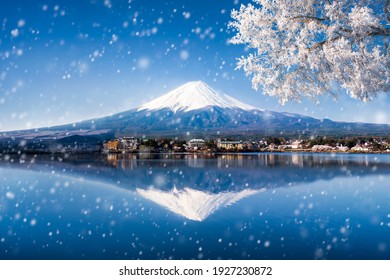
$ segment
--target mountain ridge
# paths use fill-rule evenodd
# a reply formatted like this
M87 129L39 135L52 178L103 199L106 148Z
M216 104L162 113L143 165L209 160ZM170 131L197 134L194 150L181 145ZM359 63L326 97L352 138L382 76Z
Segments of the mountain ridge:
M177 137L181 138L202 137L214 137L291 136L297 137L326 136L377 136L390 135L390 125L342 122L337 122L326 119L317 119L307 116L296 114L275 112L262 109L244 103L227 95L216 91L201 81L188 83L136 108L109 116L82 121L74 124L62 125L53 127L3 133L2 138L43 139L58 139L75 135L82 135L95 136L104 139L121 136L148 137Z

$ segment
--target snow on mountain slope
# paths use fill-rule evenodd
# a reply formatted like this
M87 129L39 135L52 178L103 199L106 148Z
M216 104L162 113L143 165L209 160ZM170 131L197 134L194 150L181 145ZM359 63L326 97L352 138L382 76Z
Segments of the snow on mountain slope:
M186 112L205 108L211 106L225 108L236 108L249 111L252 110L259 110L258 108L241 102L236 99L225 94L219 93L200 80L195 82L189 82L170 92L139 107L137 111L148 110L157 110L167 108L175 112L181 111Z
M263 110L241 102L227 95L217 92L204 83L199 81L188 83L164 95L137 108L100 118L82 121L78 123L23 131L16 131L0 134L0 140L14 138L55 140L73 135L81 135L86 136L95 135L110 139L114 136L130 136L138 137L147 135L153 137L179 137L188 138L189 135L203 137L224 137L257 135L256 137L274 136L282 134L286 136L311 135L363 136L368 135L385 136L389 135L390 125L384 125L357 123L334 122L326 119L321 120L301 115Z
M168 192L156 189L151 189L145 190L137 188L136 192L143 197L152 201L162 206L179 215L195 221L203 221L210 215L220 208L222 207L226 207L235 203L244 198L255 194L264 191L265 189L256 190L246 189L239 192L229 192L214 194L189 188L186 188L179 190L174 187L171 191Z

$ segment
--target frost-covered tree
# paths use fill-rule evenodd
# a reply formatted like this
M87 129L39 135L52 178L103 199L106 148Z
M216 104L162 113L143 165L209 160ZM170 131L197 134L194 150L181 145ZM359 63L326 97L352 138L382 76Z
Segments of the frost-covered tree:
M253 0L255 4L241 5L240 10L233 10L231 15L234 20L228 24L238 33L232 38L232 44L244 44L255 51L238 60L237 68L245 71L247 75L252 77L252 87L257 90L261 87L263 92L271 96L277 96L282 103L291 100L300 100L305 96L316 99L319 95L327 93L335 96L339 85L343 88L353 97L365 101L370 100L375 97L378 93L390 91L390 50L389 46L390 24L390 0Z

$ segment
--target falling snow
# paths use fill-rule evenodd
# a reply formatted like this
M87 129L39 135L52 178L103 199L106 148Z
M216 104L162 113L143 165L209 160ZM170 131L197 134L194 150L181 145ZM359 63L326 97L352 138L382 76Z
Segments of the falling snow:
M142 120L166 124L186 140L200 137L200 132L208 123L214 130L213 138L224 138L226 131L214 124L229 120L235 134L240 123L253 128L258 119L263 130L270 124L278 127L285 119L297 135L296 127L305 123L306 131L313 129L309 120L319 122L321 127L329 124L327 118L343 121L390 123L388 95L363 105L351 99L341 99L339 103L324 101L322 108L310 101L281 107L276 99L253 92L246 77L236 72L236 58L244 55L238 63L250 74L258 70L258 55L250 54L251 46L263 53L266 45L278 43L272 35L277 27L273 26L260 34L251 19L259 19L257 10L243 7L250 1L209 1L206 8L197 1L124 1L101 0L52 2L8 1L0 18L0 133L0 258L5 259L96 259L390 259L390 207L389 176L390 160L388 154L302 153L279 153L279 149L268 153L229 154L177 153L159 148L161 153L154 154L145 143L149 142L147 129L136 135L143 144L141 153L101 153L103 135L112 136L111 127L119 126L129 113L134 119L144 113ZM332 12L347 19L348 28L360 36L380 29L381 23L369 8L355 7L347 13L338 14L337 4L329 4ZM367 45L371 59L362 61L383 75L389 68L379 66L385 55L375 46ZM371 99L359 91L363 83L348 75L345 86L354 98ZM295 44L283 44L286 69L296 69ZM332 46L323 55L342 50L344 62L355 51L348 46L349 37ZM323 32L322 23L310 21L299 36L288 36L288 40L299 41L300 36ZM266 66L269 75L255 77L255 85L259 80L273 89L275 70ZM319 66L300 40L303 56L312 70ZM358 70L349 73L363 75L365 84L372 86L378 75ZM293 97L299 88L281 86L274 90ZM62 124L70 124L67 131L54 133L38 127L55 127ZM28 138L4 131L30 129ZM102 128L96 117L108 116L109 129ZM286 30L297 28L284 18L278 23ZM100 144L94 146L82 143L80 134ZM233 14L240 36L228 26ZM247 34L251 37L263 36L260 41L247 43ZM132 135L141 122L125 127ZM328 75L340 75L341 66ZM25 153L32 145L37 154ZM257 1L271 5L282 1ZM282 129L279 137L286 137L287 129ZM333 36L338 32L331 26L329 33ZM177 113L181 113L167 123L163 122ZM244 111L255 111L249 118ZM182 129L187 121L193 126ZM326 145L316 145L320 152ZM314 1L297 1L302 4Z

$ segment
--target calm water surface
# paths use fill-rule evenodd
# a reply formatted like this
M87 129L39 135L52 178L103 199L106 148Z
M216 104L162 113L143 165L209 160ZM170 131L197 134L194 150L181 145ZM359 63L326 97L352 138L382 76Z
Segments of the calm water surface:
M64 157L56 156L18 157L0 156L0 259L390 259L390 155L306 154L287 154L181 155L164 154L158 155L84 155Z

